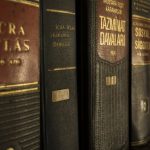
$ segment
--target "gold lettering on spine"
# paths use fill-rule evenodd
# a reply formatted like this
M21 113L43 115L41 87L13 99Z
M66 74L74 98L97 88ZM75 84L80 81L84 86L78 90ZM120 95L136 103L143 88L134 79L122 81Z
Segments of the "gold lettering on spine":
M20 35L24 36L25 34L25 30L23 26L21 25L17 27L17 25L15 23L9 22L0 21L0 34L5 34L3 33L10 35Z
M135 33L136 40L135 41L135 49L138 50L150 50L150 43L148 39L150 39L150 33L149 29L147 29L139 27L135 27L134 33Z
M147 38L150 38L150 33L148 29L147 29L136 27L135 30L135 35L136 37L140 37L145 38L143 37Z
M28 40L24 40L24 49L25 51L29 51L30 49L29 43L30 41Z
M18 31L18 35L25 35L25 32L23 26L20 26L19 30Z
M127 46L128 41L127 37L128 33L128 2L119 0L101 0L96 2L98 6L97 8L96 6L97 11L95 12L97 13L96 18L96 26L97 30L96 35L96 43L98 55L101 59L105 60L111 63L115 63L120 61L121 60L126 57L127 53Z
M0 66L3 66L5 64L5 60L4 59L0 59Z
M100 45L115 46L120 46L124 47L126 46L125 44L126 42L125 37L126 39L125 33L126 25L126 21L124 20L113 18L103 16L99 16L100 18L100 29L103 31L100 31ZM114 33L106 32L108 31L114 31Z
M8 40L4 40L4 51L8 51Z
M9 23L8 26L8 33L10 34L14 34L15 36L16 32L16 28L15 24L11 23Z
M0 40L0 51L3 51L5 53L20 53L29 52L30 50L30 40L25 38L26 32L25 27L23 25L15 24L14 22L10 22L0 21L0 34L2 37ZM22 62L21 58L2 58L2 56L0 56L0 66L7 65L17 65L17 66L22 64ZM5 38L3 38L3 34L4 36L5 34Z
M14 50L21 51L21 47L18 39L17 39L14 46Z
M110 33L104 32L100 32L100 45L115 46L123 46L124 48L125 44L125 35L123 34Z
M101 27L100 25L101 29L104 29L108 31L113 30L111 31L123 32L124 34L125 30L125 27L126 21L124 20L113 18L102 16L98 16L100 17L101 25Z
M122 2L120 2L116 0L103 0L103 3L106 4L105 9L105 11L113 14L122 15L123 13L123 9L125 4Z
M133 39L134 37L133 45L134 49L133 47L133 55L132 64L135 66L140 65L138 66L143 65L149 65L150 63L150 41L149 43L150 39L150 28L149 24L150 20L149 18L141 17L143 16L133 15L133 19L132 17L133 23Z
M8 35L9 38L5 38L4 40L3 37L0 41L1 50L8 53L11 52L28 52L30 49L30 40L28 39L23 39L23 38L26 34L25 27L21 25L20 26L15 24L16 23L10 22L8 22L0 21L0 35L4 35L2 34ZM10 38L10 36L13 36L13 38Z

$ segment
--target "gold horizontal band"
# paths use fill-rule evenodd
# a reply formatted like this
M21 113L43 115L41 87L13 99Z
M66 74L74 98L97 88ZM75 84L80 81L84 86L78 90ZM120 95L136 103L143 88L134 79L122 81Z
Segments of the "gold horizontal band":
M68 10L64 10L50 9L46 9L47 12L56 13L66 14L71 15L75 15L75 12L67 11Z
M143 20L150 21L150 18L145 17L137 15L133 15L133 18Z
M8 0L6 1L16 2L14 3L19 3L32 6L35 7L39 7L39 4L38 3L25 0ZM37 2L38 2L38 1L37 0Z
M16 84L12 84L4 85L0 85L0 89L9 88L14 88L28 86L37 85L38 87L38 82L30 82L32 83L28 83Z
M76 67L64 67L60 68L49 69L47 70L51 72L54 71L59 71L72 70L76 70Z
M143 63L132 63L133 66L143 66L150 65L150 62L147 62Z
M16 90L9 91L1 92L0 91L0 96L14 95L28 93L36 92L40 89L36 88L32 88L28 89Z

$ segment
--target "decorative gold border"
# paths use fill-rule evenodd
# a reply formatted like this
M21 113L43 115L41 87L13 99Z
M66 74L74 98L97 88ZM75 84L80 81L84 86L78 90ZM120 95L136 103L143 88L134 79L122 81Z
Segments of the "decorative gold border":
M72 70L76 70L76 67L74 66L72 67L64 67L60 68L48 69L49 72L55 71L59 71Z
M38 3L25 0L8 0L6 1L16 2L14 3L19 3L32 6L35 7L39 7L39 4ZM37 0L37 2L38 2L38 1Z
M30 93L39 91L39 89L37 88L31 88L29 89L15 90L10 91L0 92L0 96L14 95L19 94Z
M20 87L24 86L22 87L27 86L38 85L38 82L30 82L32 83L28 83L16 84L10 84L4 85L0 85L0 89L9 88L13 88Z
M64 10L50 9L46 9L47 12L56 13L66 14L71 15L75 15L75 13L70 11Z
M150 18L148 18L141 16L137 15L133 15L133 18L142 20L149 21L150 21Z
M148 137L139 141L133 142L131 142L132 147L133 146L137 146L142 145L150 141L150 137Z

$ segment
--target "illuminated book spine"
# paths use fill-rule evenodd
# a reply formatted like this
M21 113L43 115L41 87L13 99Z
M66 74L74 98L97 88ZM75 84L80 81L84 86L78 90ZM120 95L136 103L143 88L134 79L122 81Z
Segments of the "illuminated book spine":
M132 5L132 145L135 146L141 145L145 144L150 141L150 107L150 77L150 0L144 1L133 0Z
M43 57L42 66L42 89L43 97L42 101L44 105L43 112L44 132L43 130L44 135L43 139L45 148L47 150L78 150L78 124L77 101L77 79L76 54L76 24L75 15L75 0L46 0L41 2L42 8L42 53Z
M89 127L87 131L89 136L88 135L89 150L127 150L128 148L128 93L128 56L129 44L128 40L129 36L128 32L129 18L128 11L129 13L129 1L116 0L112 1L106 0L85 0L81 5L81 14L87 14L86 23L82 22L86 16L82 16L81 22L88 26L87 31L84 26L79 30L87 34L82 34L82 41L86 41L85 43L81 43L81 54L82 60L84 60L82 68L86 71L83 72L83 86L82 88L85 94L81 94L84 98L84 103L85 107L88 103L88 110L84 107L87 113L84 115L88 120ZM87 10L85 8L87 2ZM83 68L87 68L87 71L85 69ZM85 9L85 12L82 10Z
M3 150L40 150L40 107L39 84L39 5L38 1L22 0L1 0L0 3L0 67L0 129L0 149Z

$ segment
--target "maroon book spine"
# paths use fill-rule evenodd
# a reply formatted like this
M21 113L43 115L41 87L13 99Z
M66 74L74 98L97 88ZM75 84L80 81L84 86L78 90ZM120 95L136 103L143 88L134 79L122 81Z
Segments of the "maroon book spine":
M0 67L0 129L0 150L25 150L29 149L40 150L40 107L39 84L39 21L39 6L38 1L22 0L1 0L0 3Z

